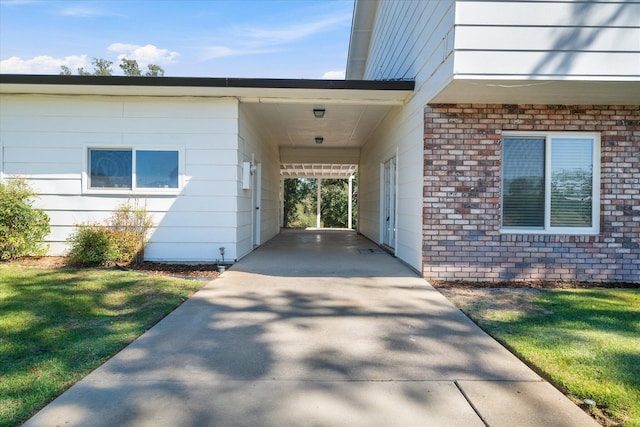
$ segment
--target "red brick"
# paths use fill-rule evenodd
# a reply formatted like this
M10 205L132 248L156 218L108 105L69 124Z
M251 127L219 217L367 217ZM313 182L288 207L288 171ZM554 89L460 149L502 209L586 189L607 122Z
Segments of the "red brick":
M423 211L423 234L424 238L423 273L428 279L459 279L479 281L534 280L640 281L640 228L638 224L640 205L640 169L638 151L640 142L640 106L601 106L589 105L571 106L475 104L448 105L440 104L433 108L426 106L424 128L425 185ZM502 130L563 131L600 132L602 141L601 178L601 233L596 236L531 235L508 235L500 233L500 165ZM448 241L447 246L429 246L428 242Z

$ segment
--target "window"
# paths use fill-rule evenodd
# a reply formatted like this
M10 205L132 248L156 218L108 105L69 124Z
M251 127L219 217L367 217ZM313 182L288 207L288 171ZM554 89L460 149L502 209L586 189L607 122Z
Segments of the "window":
M92 149L90 152L90 188L123 188L128 189L132 188L132 150L108 150L104 149L96 150Z
M599 227L599 163L600 143L598 135L561 133L555 134L510 134L503 137L502 200L502 232L577 234L597 234Z
M88 148L88 181L87 190L109 190L109 192L125 190L137 192L169 192L178 190L180 185L180 150L167 150Z
M138 150L136 158L136 186L139 188L178 188L178 151L154 151Z

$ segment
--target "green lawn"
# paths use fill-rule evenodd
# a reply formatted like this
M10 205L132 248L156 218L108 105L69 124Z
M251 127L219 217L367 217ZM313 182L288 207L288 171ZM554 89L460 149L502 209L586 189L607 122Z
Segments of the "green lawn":
M473 320L571 396L579 401L586 398L594 400L597 404L596 415L600 410L613 421L613 425L640 426L640 289L576 289L570 290L544 290L533 294L528 304L516 304L511 308L492 309L489 301L485 306L480 300L463 309Z
M0 264L0 426L13 426L24 421L62 392L98 366L157 322L202 286L204 282L172 279L132 272L95 269L37 269L20 267L10 264Z

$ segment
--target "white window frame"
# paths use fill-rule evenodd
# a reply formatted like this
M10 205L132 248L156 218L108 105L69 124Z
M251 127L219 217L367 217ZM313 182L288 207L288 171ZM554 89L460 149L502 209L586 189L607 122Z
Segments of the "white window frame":
M182 192L184 184L184 173L185 169L184 164L184 147L135 146L99 145L85 145L83 148L83 159L82 186L84 194L127 195L176 195ZM132 184L131 188L118 188L112 187L106 188L90 187L90 163L89 159L91 150L114 150L123 151L130 150L132 153ZM178 188L160 188L136 187L136 155L137 151L169 151L178 152Z
M511 131L503 133L502 138L527 138L545 138L545 158L544 162L545 178L545 197L544 228L516 227L506 227L502 226L503 208L504 175L501 168L501 186L500 201L501 205L500 232L506 234L584 235L598 235L600 231L600 173L601 151L601 139L599 133L572 132L525 132ZM592 174L592 227L555 227L551 225L551 185L552 181L551 172L551 143L552 139L591 139L593 144Z

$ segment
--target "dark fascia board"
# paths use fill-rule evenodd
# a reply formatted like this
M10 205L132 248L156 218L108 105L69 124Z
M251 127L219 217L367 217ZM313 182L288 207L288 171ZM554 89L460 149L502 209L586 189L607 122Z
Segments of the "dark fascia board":
M331 80L309 79L273 79L251 78L213 78L191 77L145 77L111 76L41 75L19 74L0 74L0 84L64 85L125 86L168 87L208 87L231 88L262 88L285 89L333 89L356 90L387 90L414 91L415 82L411 80Z

